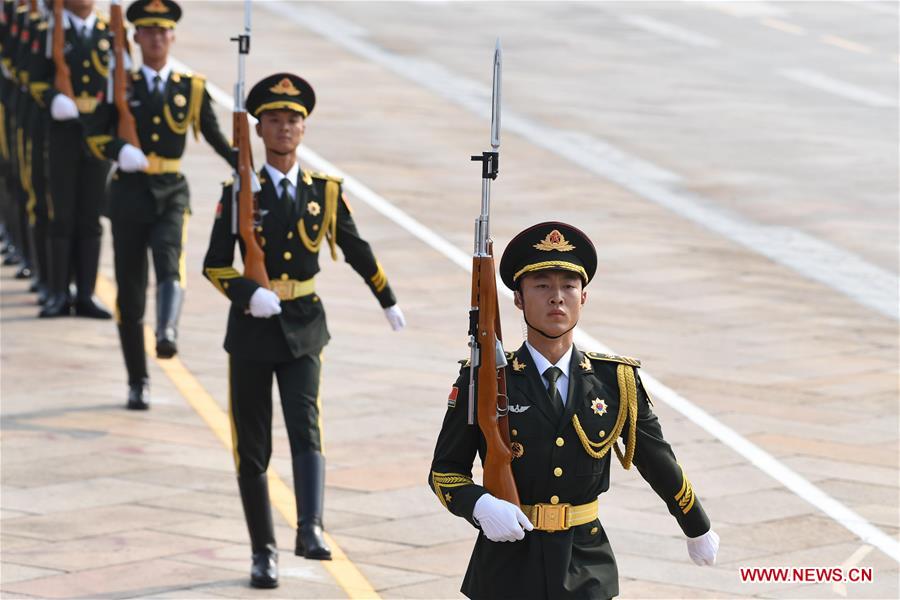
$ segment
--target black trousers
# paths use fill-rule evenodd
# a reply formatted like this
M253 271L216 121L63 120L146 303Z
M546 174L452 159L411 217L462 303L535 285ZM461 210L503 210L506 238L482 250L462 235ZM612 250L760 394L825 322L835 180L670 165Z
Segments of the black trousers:
M118 322L123 324L142 323L145 311L148 280L148 248L152 254L157 283L168 281L179 281L182 287L186 286L184 249L187 219L185 208L173 206L161 214L157 220L151 223L119 219L112 221L115 274L118 288L116 305Z
M105 203L106 182L110 164L89 155L84 147L82 126L76 121L54 122L49 124L48 145L49 173L49 189L48 206L50 218L50 237L57 238L73 237L83 239L100 237L103 231L98 218Z
M271 455L272 393L273 375L277 378L292 456L311 451L322 451L321 436L319 394L321 370L321 354L302 356L289 362L277 363L257 361L229 356L229 406L234 444L234 456L238 475L242 477L259 475L266 472Z

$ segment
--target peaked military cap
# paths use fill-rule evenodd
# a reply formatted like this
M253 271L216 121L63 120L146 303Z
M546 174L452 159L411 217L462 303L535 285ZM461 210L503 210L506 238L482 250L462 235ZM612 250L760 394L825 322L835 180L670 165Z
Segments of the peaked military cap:
M247 97L246 104L247 111L255 117L268 110L289 110L301 113L306 119L313 110L315 103L315 93L310 84L300 77L289 73L276 73L263 79L253 86Z
M126 14L128 20L136 27L161 27L165 29L174 29L182 14L180 6L172 0L137 0L128 7Z
M590 282L595 273L597 265L597 257L594 245L582 231L568 224L550 221L538 224L528 228L515 236L508 244L501 258L499 271L503 283L512 290L518 289L518 281L524 274L545 270L563 270L575 272L580 275L585 286Z

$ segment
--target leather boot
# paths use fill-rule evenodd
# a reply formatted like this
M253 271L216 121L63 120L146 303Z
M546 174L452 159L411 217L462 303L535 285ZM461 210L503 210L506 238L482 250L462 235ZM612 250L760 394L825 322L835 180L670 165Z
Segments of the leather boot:
M51 266L48 279L49 287L48 297L38 316L42 318L69 316L71 312L71 307L69 295L69 262L71 242L70 238L63 238L51 237L48 241L49 250L48 255L48 265Z
M146 358L144 347L144 331L143 324L139 322L119 323L118 329L122 350L128 374L129 392L126 408L133 410L147 410L149 406L149 378L147 373Z
M245 517L251 542L252 554L252 563L250 577L250 585L255 588L274 588L278 586L278 558L266 473L256 476L238 476L238 483Z
M156 304L157 310L156 347L157 357L161 359L172 358L177 352L177 328L184 295L184 291L178 281L170 280L157 285L157 300Z
M331 550L324 541L323 518L325 463L324 456L319 452L305 452L294 456L292 461L298 520L298 525L295 548L295 554L309 559L322 560L332 560Z
M99 237L80 238L77 243L77 263L76 276L77 296L75 306L75 314L79 316L98 319L111 319L113 315L100 304L94 293L97 277L101 245L101 238Z

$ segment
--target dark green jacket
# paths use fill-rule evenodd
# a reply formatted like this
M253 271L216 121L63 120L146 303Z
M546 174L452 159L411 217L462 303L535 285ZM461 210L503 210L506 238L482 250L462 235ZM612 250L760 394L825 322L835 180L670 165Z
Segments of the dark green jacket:
M330 248L333 258L337 258L335 246L340 247L347 261L363 278L382 307L389 307L397 302L384 273L369 245L359 234L347 203L341 192L341 180L324 174L299 172L296 187L301 211L299 215L279 199L274 186L263 169L259 172L262 188L257 197L261 218L259 240L265 255L266 269L271 280L289 279L302 281L313 278L319 271L319 252L322 247ZM230 183L224 186L204 263L204 275L232 302L225 342L225 350L237 357L275 362L288 361L300 356L319 352L330 339L326 324L324 308L318 294L312 294L281 303L282 313L269 319L255 318L245 312L258 284L244 277L233 267L235 242L239 245L242 257L245 253L244 241L232 231L232 187Z
M575 347L571 360L568 398L563 416L558 419L526 345L508 355L507 380L511 442L520 445L512 466L522 504L551 503L588 504L608 489L612 454L619 449L611 447L620 437L624 443L623 464L629 465L629 446L633 450L633 464L665 503L686 535L694 537L709 531L709 521L664 436L637 373L638 360L593 353L584 354ZM479 534L461 590L471 598L587 599L610 598L618 594L618 578L614 558L599 520L561 532L527 532L523 541L496 543ZM454 386L434 454L429 483L444 507L478 527L472 516L475 503L487 490L472 481L472 466L476 453L483 458L486 448L478 425L466 425L470 367L464 365ZM615 433L620 409L624 409L624 423ZM627 410L632 405L636 420ZM603 456L591 456L588 449ZM603 515L602 497L599 512Z

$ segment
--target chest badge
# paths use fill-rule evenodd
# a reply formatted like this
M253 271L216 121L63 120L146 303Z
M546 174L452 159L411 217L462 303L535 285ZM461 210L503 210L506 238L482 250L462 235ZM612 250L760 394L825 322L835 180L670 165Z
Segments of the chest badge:
M307 209L310 215L314 216L318 216L321 211L321 207L319 203L315 201L310 201L307 206Z
M520 372L524 370L526 366L525 362L524 364L519 362L517 357L515 357L512 364L512 367L515 372Z
M606 402L598 397L592 401L591 406L593 412L599 416L601 416L607 413L607 406Z
M511 451L514 458L521 458L524 454L524 447L521 443L517 442L512 442L511 447Z
M520 414L525 412L532 407L529 405L523 406L521 405L509 405L508 408L509 412Z
M177 107L182 108L186 106L187 100L185 96L181 94L174 95L173 102Z
M110 48L110 43L107 39L103 38L98 41L98 48L102 51L108 51Z

